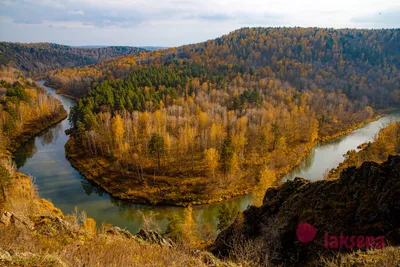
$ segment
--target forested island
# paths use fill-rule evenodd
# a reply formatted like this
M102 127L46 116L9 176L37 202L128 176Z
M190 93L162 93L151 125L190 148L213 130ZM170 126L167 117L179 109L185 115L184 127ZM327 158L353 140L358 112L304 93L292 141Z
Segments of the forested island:
M293 168L318 141L330 139L349 132L380 115L384 109L396 108L399 101L399 30L341 30L310 28L245 28L213 40L198 44L104 60L99 64L82 68L57 70L49 73L48 83L58 85L60 92L76 96L82 96L70 116L73 134L66 148L67 155L71 162L83 175L99 184L114 196L134 201L155 204L165 203L181 205L211 203L250 192L257 186L269 187L281 176Z

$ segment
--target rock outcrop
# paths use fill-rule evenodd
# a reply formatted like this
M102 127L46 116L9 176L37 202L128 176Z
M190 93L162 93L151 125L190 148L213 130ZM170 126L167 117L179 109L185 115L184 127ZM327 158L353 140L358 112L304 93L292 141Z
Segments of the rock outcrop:
M149 231L142 229L140 229L138 233L137 232L136 237L141 239L149 243L153 244L157 244L161 246L173 247L175 246L173 241L169 238L164 237L164 236L159 233L155 231Z
M390 156L387 162L379 164L372 162L366 162L359 168L352 167L345 170L337 180L311 182L301 178L297 178L293 181L289 181L278 188L271 188L266 193L261 207L251 206L226 230L221 233L214 244L212 250L215 255L225 256L234 254L238 247L251 244L254 250L260 252L254 258L262 263L271 262L276 264L281 263L289 265L305 265L322 256L329 256L341 252L359 248L356 241L353 247L349 240L344 245L345 237L384 237L385 245L400 246L400 156ZM312 225L316 230L315 236L311 233L310 242L300 242L298 236L302 234L298 226L303 222ZM333 241L329 236L335 236L338 240L337 249ZM343 243L339 238L343 234ZM364 240L364 249L367 244Z
M0 225L2 225L6 227L11 226L13 226L19 228L28 228L29 230L33 230L34 228L34 223L30 220L27 218L20 216L18 216L13 213L5 211L5 212L0 213Z

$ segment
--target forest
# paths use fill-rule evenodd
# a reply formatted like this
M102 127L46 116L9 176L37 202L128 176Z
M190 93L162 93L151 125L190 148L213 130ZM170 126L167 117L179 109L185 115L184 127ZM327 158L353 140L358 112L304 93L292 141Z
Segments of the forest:
M399 46L400 42L400 29L371 30L304 28L263 28L242 28L216 39L201 43L105 60L99 64L81 68L57 70L52 72L48 75L49 80L60 87L65 94L80 95L97 86L99 82L105 79L113 79L128 76L131 72L143 67L158 65L171 67L175 65L197 63L208 71L227 81L238 74L247 74L263 77L272 77L290 83L298 90L317 88L321 88L325 90L341 90L353 101L366 103L372 106L384 106L399 102L398 98L400 58Z
M107 58L139 53L145 51L143 48L116 46L95 48L75 47L68 46L50 43L31 43L27 44L19 43L0 42L0 65L17 69L29 77L35 77L43 75L48 71L60 68L65 68L78 67L86 65L98 63Z
M268 187L279 177L297 165L316 142L329 139L350 131L375 117L384 109L397 107L399 99L399 30L340 30L309 28L243 28L217 39L198 44L105 60L99 64L81 68L57 70L49 73L48 78L51 84L59 84L61 92L81 97L77 105L71 110L70 119L73 129L73 137L67 145L67 155L75 167L115 196L145 203L196 204L213 202L250 192L259 184Z
M44 89L36 85L34 81L29 78L24 77L18 70L11 68L0 68L0 113L0 150L7 149L12 151L31 137L37 134L45 128L67 117L67 113L63 108L60 102L48 95Z

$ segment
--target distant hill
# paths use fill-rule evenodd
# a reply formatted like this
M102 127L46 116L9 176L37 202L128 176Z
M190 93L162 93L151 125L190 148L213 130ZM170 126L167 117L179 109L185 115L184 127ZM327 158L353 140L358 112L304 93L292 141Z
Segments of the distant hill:
M21 70L29 76L35 76L42 75L47 71L59 68L63 68L78 67L98 63L107 58L121 56L131 54L137 54L146 50L141 48L120 46L100 47L74 47L50 43L31 43L27 44L21 43L0 42L0 66L6 66L15 68Z
M273 77L283 81L288 82L299 90L315 88L320 88L326 91L339 90L353 100L361 101L368 105L381 108L398 101L395 91L399 89L400 49L400 29L372 30L305 28L244 28L232 32L219 38L201 43L188 45L157 51L153 51L137 56L130 55L113 59L106 60L95 66L86 67L76 70L60 70L49 75L51 82L65 93L78 96L87 92L88 88L92 88L93 82L101 82L107 75L117 78L125 77L141 66L170 66L198 64L200 68L204 68L209 76L216 74L224 76L226 81L231 80L237 74L261 77ZM200 82L208 82L204 76ZM192 75L202 76L198 71Z
M151 51L158 50L168 49L168 47L156 46L141 46L140 48Z
M155 46L138 46L138 48L139 48L151 51L158 50L166 49L169 47ZM99 45L88 45L84 46L73 46L71 47L82 48L105 48L114 47L116 46ZM131 46L122 46L125 47L130 47L134 48Z

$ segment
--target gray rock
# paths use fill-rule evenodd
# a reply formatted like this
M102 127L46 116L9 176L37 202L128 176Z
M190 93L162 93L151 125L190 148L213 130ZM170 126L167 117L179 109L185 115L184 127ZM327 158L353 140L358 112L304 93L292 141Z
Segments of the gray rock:
M155 231L149 231L142 229L140 229L136 236L137 237L149 243L153 244L157 244L161 246L174 247L175 245L173 241L169 238L164 237L164 236L159 233Z

